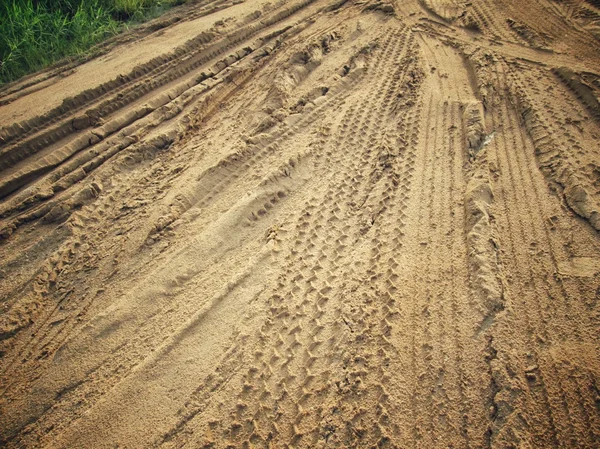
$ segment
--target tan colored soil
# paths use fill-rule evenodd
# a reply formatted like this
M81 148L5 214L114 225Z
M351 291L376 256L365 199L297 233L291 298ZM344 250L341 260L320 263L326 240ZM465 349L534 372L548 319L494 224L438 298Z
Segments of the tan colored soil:
M225 2L217 0L183 6L159 21L114 41L94 60L37 74L0 91L0 441L2 447L85 448L598 448L600 443L600 2L593 0L453 0Z

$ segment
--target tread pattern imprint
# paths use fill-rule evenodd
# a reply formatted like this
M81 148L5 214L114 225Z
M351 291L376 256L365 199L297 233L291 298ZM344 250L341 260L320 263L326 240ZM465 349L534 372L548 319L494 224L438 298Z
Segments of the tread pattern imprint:
M9 448L599 448L600 436L600 3L590 0L533 0L526 2L479 0L284 0L277 2L211 0L186 4L165 17L106 44L96 58L50 69L0 89L0 446ZM128 51L137 53L131 68L119 62Z

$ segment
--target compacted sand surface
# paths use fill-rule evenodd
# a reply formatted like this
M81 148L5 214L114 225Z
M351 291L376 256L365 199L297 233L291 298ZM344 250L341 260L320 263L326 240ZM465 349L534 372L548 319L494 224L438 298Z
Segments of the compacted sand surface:
M102 55L81 64L54 68L0 89L0 446L10 448L600 448L600 2L593 0L367 0L293 0L276 2L211 0L190 4L105 46Z

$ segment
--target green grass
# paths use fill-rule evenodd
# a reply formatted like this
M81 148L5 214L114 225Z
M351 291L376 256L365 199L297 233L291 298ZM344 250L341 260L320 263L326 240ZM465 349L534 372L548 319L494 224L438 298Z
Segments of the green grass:
M173 4L182 3L182 0L5 0L0 2L0 83L10 82L47 66L67 56L79 55L86 52L95 44L118 32L130 22L139 22L156 15L162 10Z

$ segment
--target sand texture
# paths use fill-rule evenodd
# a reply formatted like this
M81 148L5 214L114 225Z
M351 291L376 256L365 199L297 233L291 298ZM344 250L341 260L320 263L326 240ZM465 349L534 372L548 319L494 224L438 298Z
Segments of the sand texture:
M0 89L0 446L8 448L600 448L600 2L596 0L339 0L240 1L208 0L176 8L163 17L107 43L95 58L52 68Z

